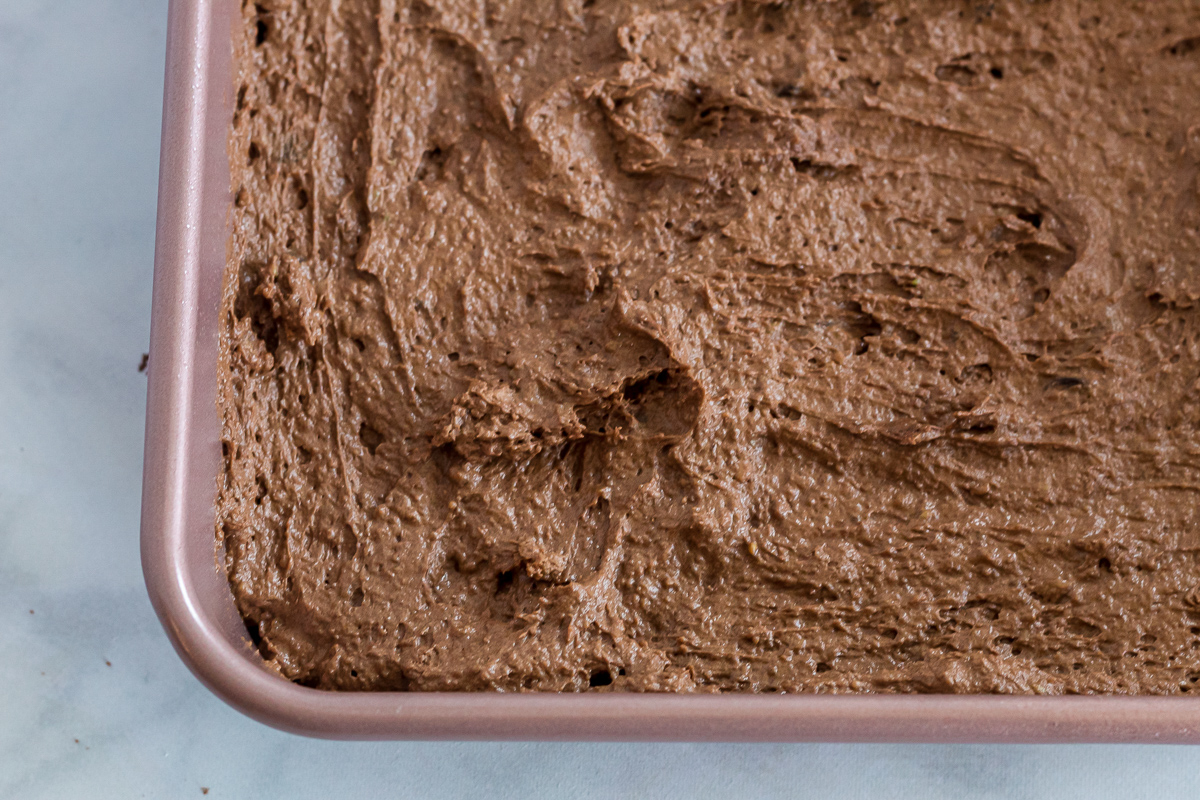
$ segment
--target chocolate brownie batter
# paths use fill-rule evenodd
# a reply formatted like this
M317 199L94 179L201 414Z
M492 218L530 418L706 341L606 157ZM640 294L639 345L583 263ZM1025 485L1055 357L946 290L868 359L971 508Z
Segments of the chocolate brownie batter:
M267 0L245 4L236 44L237 99L231 143L234 234L223 309L219 394L226 459L218 497L218 532L236 601L263 655L284 677L335 689L839 692L1174 693L1200 690L1200 3L1167 1L637 2L633 0Z

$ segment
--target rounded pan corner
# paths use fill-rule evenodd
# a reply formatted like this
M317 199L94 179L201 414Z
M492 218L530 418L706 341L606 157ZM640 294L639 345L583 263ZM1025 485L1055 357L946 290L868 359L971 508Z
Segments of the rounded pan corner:
M1131 697L855 696L704 695L409 693L332 693L298 686L268 671L248 647L227 584L214 559L213 498L221 457L216 408L217 313L224 267L230 187L225 146L232 91L230 26L238 11L237 0L170 0L149 371L141 537L143 569L152 604L181 658L202 683L234 708L272 727L307 736L350 739L541 739L722 741L1070 742L1200 742L1200 698Z
M268 726L294 734L327 739L372 740L402 739L753 742L836 741L840 742L1013 743L1109 742L1200 743L1200 702L1170 698L1114 697L873 696L637 695L614 693L597 695L442 693L337 693L302 687L264 669L247 645L238 650L220 630L220 622L207 616L181 564L161 563L162 551L148 554L147 573L151 599L181 659L208 689L240 712Z

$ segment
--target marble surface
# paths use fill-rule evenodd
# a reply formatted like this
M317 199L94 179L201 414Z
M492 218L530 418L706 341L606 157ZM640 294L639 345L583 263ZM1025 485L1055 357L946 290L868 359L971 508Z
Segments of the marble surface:
M173 653L149 605L141 579L137 544L145 378L137 370L148 332L166 3L160 0L0 0L0 653L0 798L204 797L291 798L348 796L443 797L606 797L1179 798L1195 796L1200 774L1200 749L1187 747L1087 746L998 747L969 746L334 743L301 739L265 728L223 705L192 678Z

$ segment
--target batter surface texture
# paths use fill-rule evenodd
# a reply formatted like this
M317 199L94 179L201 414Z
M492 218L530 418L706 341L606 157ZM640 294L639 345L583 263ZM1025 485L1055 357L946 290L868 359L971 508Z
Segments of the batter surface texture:
M635 2L628 0L264 0L244 5L235 44L236 105L231 138L234 235L223 303L219 381L225 455L216 522L235 599L261 652L282 675L310 686L348 690L1169 693L1200 689L1200 3L1071 1Z

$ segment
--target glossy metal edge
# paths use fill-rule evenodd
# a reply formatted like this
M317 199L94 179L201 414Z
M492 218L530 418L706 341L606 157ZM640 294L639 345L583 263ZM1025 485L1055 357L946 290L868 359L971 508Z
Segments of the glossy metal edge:
M143 568L151 601L178 654L202 683L233 707L268 725L303 735L349 739L508 739L587 740L957 742L1200 742L1200 699L1135 697L848 696L457 694L435 693L331 693L300 687L275 676L260 665L236 619L227 585L213 560L213 498L220 455L215 397L216 311L225 256L229 194L226 141L232 91L230 25L237 8L235 0L174 0L170 3L151 335L141 538Z

